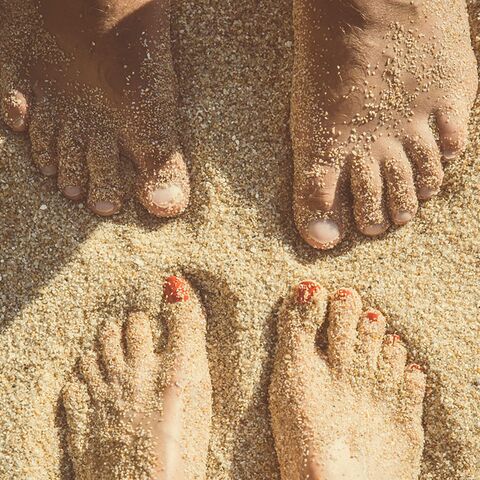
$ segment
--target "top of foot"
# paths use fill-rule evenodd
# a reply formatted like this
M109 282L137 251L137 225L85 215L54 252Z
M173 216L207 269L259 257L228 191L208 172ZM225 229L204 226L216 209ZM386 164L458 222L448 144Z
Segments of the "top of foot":
M383 480L387 479L414 480L418 478L423 447L422 406L425 387L425 375L417 365L406 366L407 350L397 335L385 335L386 324L383 315L374 309L363 310L359 296L353 289L343 289L331 297L328 309L328 346L325 353L316 347L317 333L324 320L327 304L326 293L319 287L309 287L311 294L306 298L298 293L305 288L300 284L292 293L280 312L278 345L270 393L270 403L276 447L284 480Z
M294 0L295 59L292 106L292 129L295 163L295 215L299 231L308 243L317 248L331 248L339 242L344 234L350 207L346 190L352 191L354 217L359 230L366 235L376 236L385 232L390 224L403 225L412 220L418 209L418 200L429 199L440 191L443 178L442 157L449 159L459 154L466 145L468 119L477 88L476 64L471 43L465 0L416 1L398 0L350 0L343 2L327 1L320 4L311 0Z

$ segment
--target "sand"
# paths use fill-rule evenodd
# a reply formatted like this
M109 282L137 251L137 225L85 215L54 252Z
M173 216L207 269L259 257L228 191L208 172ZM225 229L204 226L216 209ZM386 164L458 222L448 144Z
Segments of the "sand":
M177 272L186 275L199 290L208 313L208 348L214 395L214 415L208 467L208 479L280 479L266 402L276 337L276 311L290 284L310 277L331 289L349 285L359 291L365 303L386 313L392 331L400 333L416 361L428 367L429 382L425 408L426 446L421 480L478 480L480 402L478 261L479 203L480 103L476 103L468 152L448 166L444 188L440 196L422 205L416 220L373 241L352 232L341 246L329 254L316 251L301 241L292 221L292 158L288 127L292 59L291 2L258 2L247 0L206 3L183 0L176 3L174 18L175 56L182 100L181 119L184 148L193 177L192 206L180 219L164 221L151 218L133 198L113 220L96 219L84 206L65 201L52 180L41 178L32 165L26 139L0 128L0 479L71 479L71 466L64 452L64 417L59 394L81 351L92 348L98 327L107 319L122 318L133 308L142 308L154 315L160 311L163 277ZM480 26L478 5L471 20ZM476 49L480 55L480 35L477 28Z

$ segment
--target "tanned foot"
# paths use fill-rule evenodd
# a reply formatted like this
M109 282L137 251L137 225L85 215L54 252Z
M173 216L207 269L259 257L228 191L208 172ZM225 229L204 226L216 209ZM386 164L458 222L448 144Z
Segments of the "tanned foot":
M283 306L279 320L279 337L270 393L270 406L275 442L283 480L414 480L418 478L423 447L422 409L425 387L425 375L417 365L406 366L407 351L397 335L385 335L386 323L381 313L372 309L362 310L361 300L354 290L342 289L331 298L329 306L328 345L326 351L317 347L316 342L318 331L324 320L327 304L326 293L315 282L304 282L295 288Z
M64 390L63 400L67 416L69 452L73 463L76 480L164 480L205 479L211 415L211 387L205 341L205 317L197 298L187 283L173 276L166 283L165 294L168 305L167 321L169 330L168 346L164 352L157 354L153 343L150 322L144 313L131 314L123 330L121 324L110 324L105 327L99 342L99 355L85 355L81 361L81 377L73 380Z
M9 43L9 52L21 43L15 32L27 32L32 39L31 49L36 55L26 55L21 69L12 67L16 62L11 60L12 54L5 53L4 70L2 111L5 120L15 131L25 131L28 122L33 159L43 174L50 176L57 175L59 188L68 199L79 200L86 197L88 206L98 215L109 216L119 211L123 203L124 183L120 173L120 153L132 159L138 168L138 198L151 214L163 217L177 216L186 208L189 200L189 180L176 129L177 123L176 80L172 62L170 32L170 0L93 0L32 0L25 2L14 0L6 16L10 19L4 35ZM26 4L35 15L15 15ZM42 22L33 23L33 19L41 18Z
M476 63L471 43L465 0L294 0L295 58L291 118L291 126L294 151L294 210L297 227L304 239L315 248L326 249L334 247L343 237L352 194L354 216L358 230L369 237L385 233L390 224L403 225L414 219L420 200L428 200L440 191L444 175L441 160L455 157L464 149L467 139L467 123L477 88Z

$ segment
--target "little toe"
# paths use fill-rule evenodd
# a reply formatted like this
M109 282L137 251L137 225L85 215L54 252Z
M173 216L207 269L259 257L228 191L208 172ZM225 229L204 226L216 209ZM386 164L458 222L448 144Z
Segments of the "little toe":
M57 167L58 161L56 153L56 143L57 125L55 121L55 115L53 111L53 100L43 97L35 103L31 118L29 132L31 143L32 157L34 162L42 173L47 176L54 176L57 172Z
M122 346L122 334L120 325L112 322L109 322L103 329L100 339L100 347L103 363L105 370L107 382L120 382L123 375L126 370L126 366Z
M412 162L416 165L417 175L417 190L418 198L422 200L427 200L438 194L443 182L444 174L441 162L441 154L432 131L427 122L416 122L415 128L404 140L404 146Z
M406 348L398 335L394 334L385 336L383 343L381 354L379 358L378 370L381 378L383 387L389 390L397 388L403 378L407 356L407 352Z
M358 328L358 354L360 366L364 365L368 369L373 370L377 370L378 361L381 350L386 328L386 321L384 316L377 310L370 309L363 314L360 320Z
M110 135L103 135L105 136L95 138L90 141L87 152L87 162L89 177L88 207L97 215L107 217L118 213L121 208L123 199L123 189L121 185L120 163L118 147L116 140Z
M440 140L441 151L445 159L452 159L462 153L466 146L468 137L468 127L469 109L465 107L454 108L447 108L440 109L435 113Z
M152 161L147 163L148 166L142 171L139 187L139 199L147 210L155 216L168 218L180 215L188 207L190 192L190 180L185 162L181 153L176 152L168 156L165 162L160 163Z
M328 343L328 356L330 364L339 371L347 370L351 365L354 358L354 351L357 338L357 327L361 311L362 305L360 297L354 289L339 289L330 301L329 310Z
M297 173L294 189L294 214L297 227L301 235L308 244L317 249L324 250L332 249L341 241L343 234L343 225L340 199L338 192L338 182L339 172L332 167L318 167L313 176L305 177Z
M388 227L388 222L383 203L383 182L381 177L380 166L376 160L372 158L361 157L363 158L353 158L351 165L351 183L354 200L354 213L357 226L362 233L368 236L377 236L385 232Z
M23 132L27 130L28 110L28 102L26 96L21 92L17 90L12 90L6 95L4 97L2 101L2 110L4 121L11 130L15 132Z
M302 353L302 356L308 352L313 353L315 346L315 340L318 329L324 322L327 303L327 298L326 291L314 281L303 281L294 288L285 300L279 313L278 334L278 353L283 352L283 354L290 355L296 352Z
M154 352L154 348L150 321L148 316L142 312L133 312L128 318L126 328L126 346L127 360L133 368L137 368L141 366L143 370L147 370L149 365L153 364Z
M88 175L86 169L86 159L83 142L78 131L69 124L65 124L60 133L58 141L58 175L57 180L60 191L70 200L77 201L83 198L87 189L88 179Z
M423 408L423 403L426 387L426 375L423 368L416 364L411 364L406 369L404 375L404 392L405 398L402 407L405 411L405 414L411 418L417 418L420 422Z
M418 201L415 189L411 165L401 144L390 144L387 150L384 159L384 168L387 187L387 194L390 213L393 222L397 225L404 225L413 219L418 209Z

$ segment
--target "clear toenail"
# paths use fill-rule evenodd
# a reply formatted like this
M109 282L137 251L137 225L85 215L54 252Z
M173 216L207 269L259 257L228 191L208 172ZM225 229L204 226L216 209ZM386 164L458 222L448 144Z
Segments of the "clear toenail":
M397 213L396 213L394 217L395 223L400 224L398 225L403 225L407 223L412 220L413 216L410 212L406 211L401 211Z
M385 232L385 225L383 224L375 224L373 225L369 225L364 227L363 229L363 233L368 236L377 236Z
M55 166L51 166L51 165L49 166L45 166L40 169L43 175L48 176L52 176L56 174L57 172L57 167Z
M73 200L78 199L80 198L82 194L82 190L80 187L76 186L68 186L64 188L64 195L68 198Z
M153 204L160 208L166 209L177 205L183 202L183 192L181 188L177 185L173 184L174 185L166 185L158 188L154 191L150 193L150 199Z
M450 160L454 159L457 155L458 153L455 151L445 151L443 154L444 158L448 160Z
M94 211L100 215L110 215L114 213L115 211L115 205L110 202L106 201L99 201L95 203L94 207Z
M418 195L421 200L427 200L431 198L439 193L439 189L434 189L427 187L420 187L418 191Z
M309 228L309 232L312 237L317 241L322 244L329 244L338 241L340 237L340 233L339 229L337 225L333 220L328 219L326 220L317 220L310 223Z
M16 119L12 124L13 129L18 130L20 130L24 128L25 124L25 120L21 117L20 117Z

